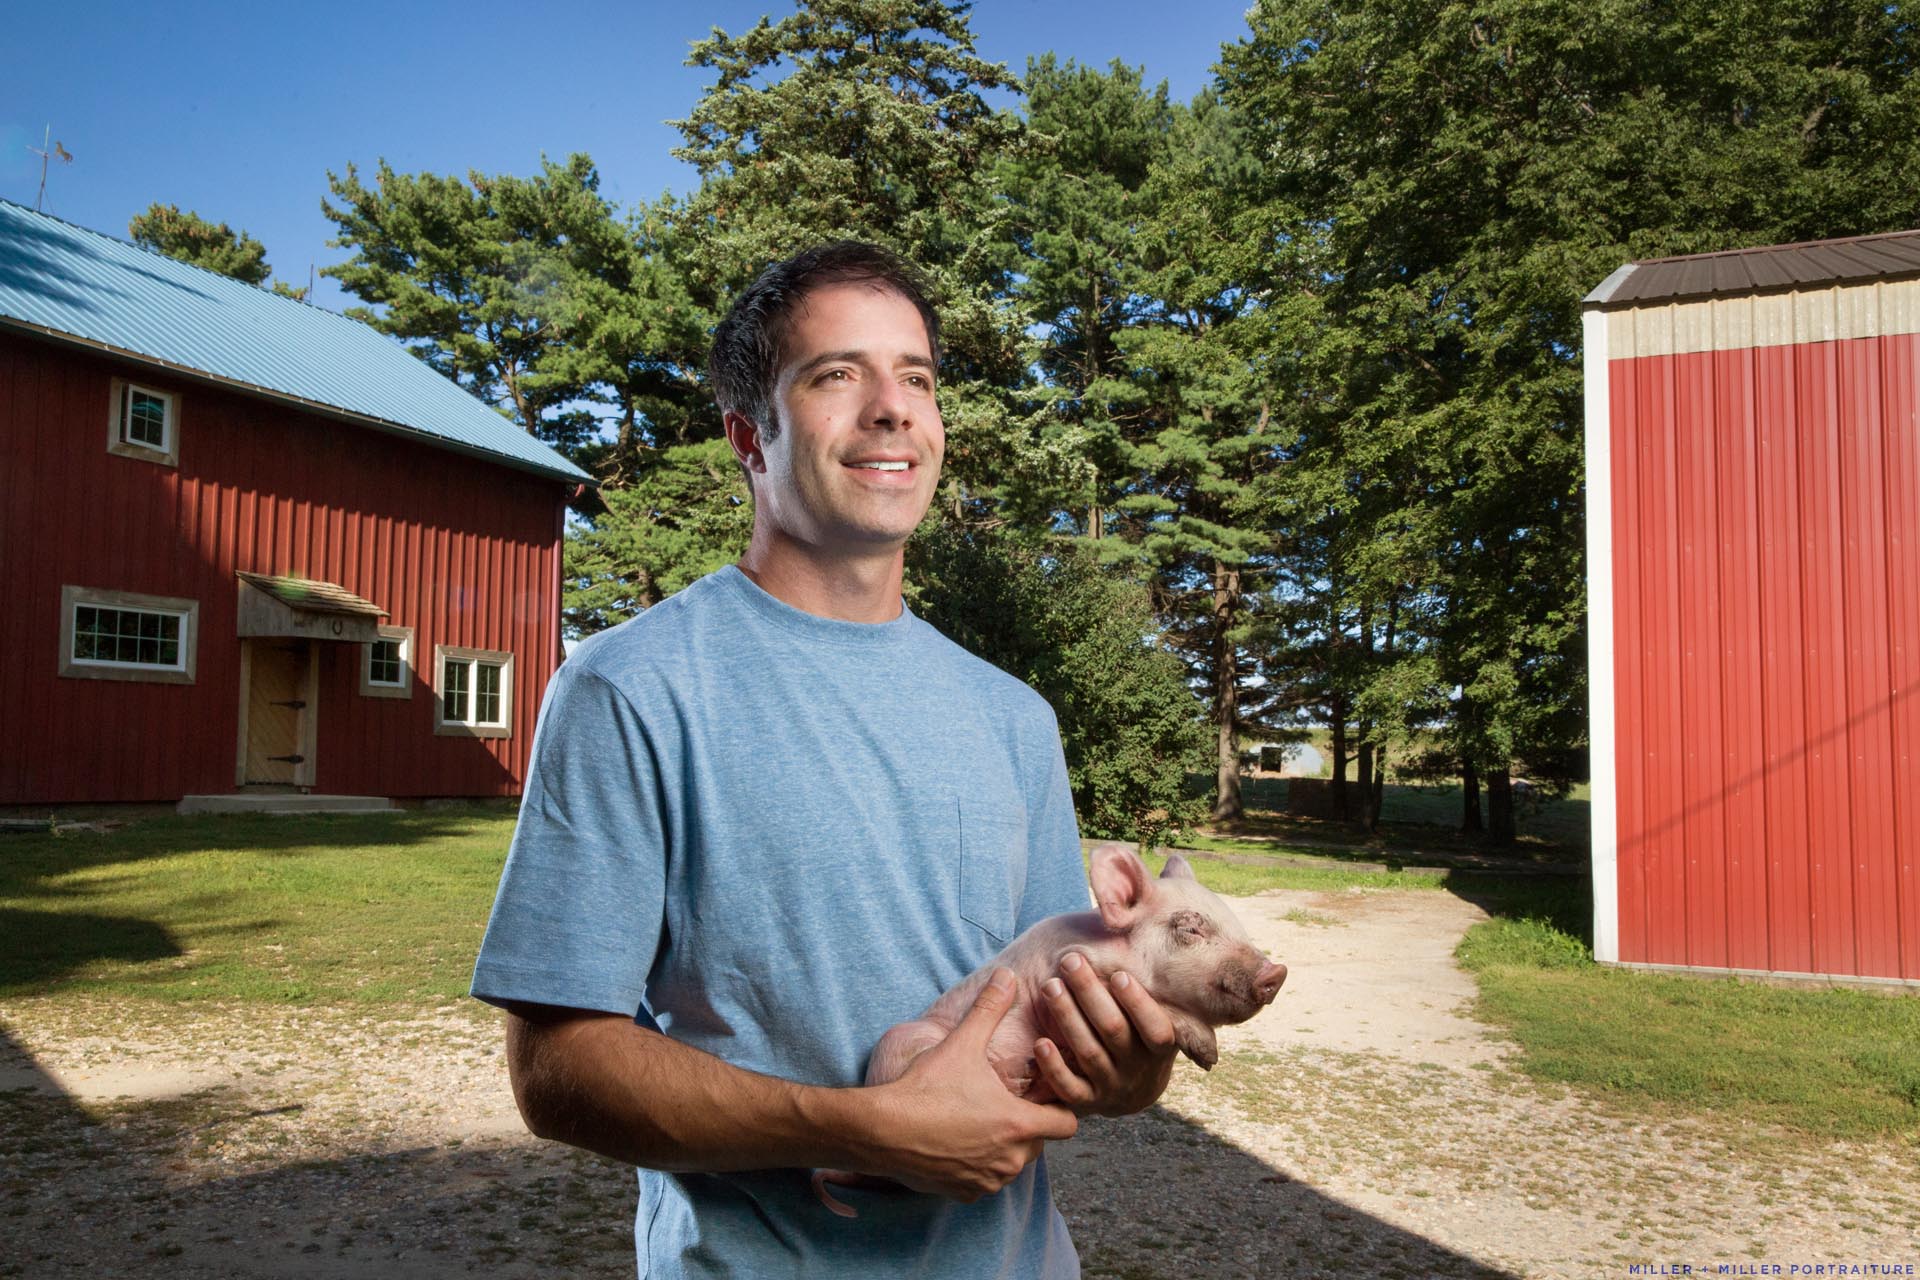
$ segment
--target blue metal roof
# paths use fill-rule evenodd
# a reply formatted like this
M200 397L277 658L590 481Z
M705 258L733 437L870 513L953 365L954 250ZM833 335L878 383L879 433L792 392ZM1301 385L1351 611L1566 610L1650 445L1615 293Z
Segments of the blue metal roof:
M587 473L406 351L401 345L363 324L0 199L0 324L74 339L88 346L212 378L239 388L337 411L373 426L558 479L592 482Z

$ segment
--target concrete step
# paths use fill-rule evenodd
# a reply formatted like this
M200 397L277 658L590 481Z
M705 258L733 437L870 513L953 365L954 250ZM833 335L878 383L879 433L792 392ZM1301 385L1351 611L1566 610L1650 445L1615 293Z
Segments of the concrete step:
M283 793L242 793L235 794L186 796L177 803L176 810L179 814L227 814L260 813L282 814L399 812L387 797Z

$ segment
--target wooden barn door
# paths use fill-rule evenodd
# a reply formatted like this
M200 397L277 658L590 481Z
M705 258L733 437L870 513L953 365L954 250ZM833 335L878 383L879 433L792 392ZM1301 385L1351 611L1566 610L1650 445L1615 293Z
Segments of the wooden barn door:
M246 641L248 685L244 711L244 785L312 786L314 774L313 749L314 697L313 660L309 641L259 638Z

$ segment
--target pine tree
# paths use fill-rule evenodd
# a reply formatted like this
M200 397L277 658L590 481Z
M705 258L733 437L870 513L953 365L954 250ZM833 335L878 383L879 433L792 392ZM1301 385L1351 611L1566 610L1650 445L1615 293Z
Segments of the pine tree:
M129 235L135 243L168 256L257 286L265 282L271 274L262 243L244 231L235 231L226 223L215 224L192 211L182 212L177 205L154 202L144 214L137 215L129 222Z
M1153 574L1156 609L1210 707L1215 731L1215 820L1240 818L1239 739L1243 729L1264 724L1270 700L1258 684L1249 646L1254 603L1268 588L1270 538L1262 476L1281 456L1273 421L1274 376L1261 300L1246 284L1260 247L1248 243L1242 200L1250 160L1233 122L1218 99L1207 93L1176 114L1168 146L1140 194L1151 213L1141 221L1126 286L1135 321L1112 332L1121 371L1090 382L1086 397L1099 405L1115 458L1100 487L1117 543L1103 541L1103 555L1130 557Z
M618 251L607 246L619 231L608 203L598 193L598 175L589 156L573 155L563 164L544 160L541 174L531 179L471 173L467 179L433 174L399 174L381 160L373 186L365 185L351 164L343 176L327 175L333 200L323 200L322 209L340 229L331 244L355 251L349 261L322 269L350 293L382 309L354 308L347 313L404 342L428 365L507 414L520 426L566 452L580 448L596 432L595 414L580 403L588 390L575 370L555 357L566 342L556 308L574 273Z

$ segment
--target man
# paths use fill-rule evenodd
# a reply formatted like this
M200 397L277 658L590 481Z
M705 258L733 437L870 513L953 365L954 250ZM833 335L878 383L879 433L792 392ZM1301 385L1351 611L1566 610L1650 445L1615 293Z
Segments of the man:
M1075 1110L1117 1114L1145 1107L1165 1088L1174 1049L1170 1020L1136 984L1110 989L1082 965L1046 988L1053 1041L1036 1043L1036 1067L1067 1105L1036 1105L1009 1095L986 1062L985 1041L1011 1002L1007 985L990 985L956 1033L890 1085L857 1088L873 1044L1042 916L1088 905L1061 744L1051 711L1031 689L960 650L902 607L903 545L930 505L945 449L936 395L938 321L902 263L872 246L837 243L774 266L743 294L716 333L709 374L756 505L751 545L741 560L582 646L556 675L540 719L518 827L474 979L473 994L508 1008L508 1061L517 1100L530 1130L641 1166L637 1238L641 1276L1074 1277L1079 1267L1044 1177L1043 1143L1075 1134ZM902 1186L844 1190L859 1219L837 1218L814 1198L807 1171L816 1166L877 1175Z

